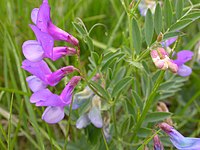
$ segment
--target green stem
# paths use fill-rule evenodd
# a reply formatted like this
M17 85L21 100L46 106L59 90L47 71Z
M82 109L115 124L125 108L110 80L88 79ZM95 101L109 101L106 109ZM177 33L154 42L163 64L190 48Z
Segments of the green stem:
M112 108L112 118L113 116L114 129L117 136L118 138L118 132L116 124L116 120L115 107L115 101Z
M64 145L64 149L67 149L68 140L69 132L70 125L70 121L72 109L73 99L74 101L73 97L70 105L69 115L67 127L66 132L66 136Z
M133 133L133 135L137 135L138 130L141 126L149 110L152 105L153 99L154 101L154 96L155 96L160 85L163 79L163 78L165 71L162 71L159 76L150 95L149 97L145 103L146 103L141 115L135 126Z
M109 149L105 136L103 132L103 129L101 129L101 131L103 138L106 149L106 150L110 150Z
M128 19L129 29L129 38L130 48L132 51L132 58L134 61L135 55L133 42L132 29L132 19L131 15L128 15Z

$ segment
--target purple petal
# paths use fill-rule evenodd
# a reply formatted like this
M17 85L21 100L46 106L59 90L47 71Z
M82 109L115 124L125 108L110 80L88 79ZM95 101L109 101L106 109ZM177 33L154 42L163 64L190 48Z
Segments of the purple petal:
M173 37L168 39L163 42L161 42L161 45L164 47L168 47L176 41L178 37L176 36L177 37Z
M47 86L47 84L46 84L41 80L35 76L30 76L26 78L26 80L28 83L29 88L34 92L36 92L40 90L45 89Z
M68 67L64 67L54 72L53 73L46 76L47 81L49 85L54 86L59 83L61 79L65 77L65 75L69 75L68 74L73 72L75 69L73 66L66 66Z
M22 63L22 68L32 74L39 78L44 82L47 83L46 78L46 76L52 73L50 69L46 63L46 62L42 60L43 61L36 62L32 62L26 59L26 61L25 59Z
M181 76L185 77L190 75L192 73L192 69L189 67L185 65L182 65L178 67L178 72L177 73Z
M196 150L200 149L200 138L193 138L185 137L178 132L177 130L173 129L172 130L168 135L170 136L170 140L177 149L182 150Z
M64 118L65 114L64 113L64 107L54 107L50 106L48 107L47 107L43 113L42 118L44 121L50 124L54 124L60 121Z
M180 150L199 150L200 148L200 138L193 138L185 137L171 126L165 123L161 123L159 126L163 131L167 133L170 138L171 141L176 148Z
M51 20L50 15L50 7L48 3L48 1L43 1L43 2L39 9L37 20L36 24L39 29L43 32L48 33L47 28L48 24Z
M31 28L34 32L39 43L41 44L44 51L46 57L51 58L52 58L53 52L54 41L52 37L47 33L45 33L41 31L40 30L37 26L33 25L30 25Z
M177 53L177 59L173 61L179 66L182 65L188 61L192 59L193 56L193 52L188 50L183 50Z
M33 41L32 40L24 42L23 46L22 44L23 53L26 58L27 59L33 62L35 62L39 61L43 59L44 52L43 49L40 44L36 41Z
M98 128L102 128L103 126L103 120L102 119L100 110L96 107L94 107L96 106L92 107L88 114L88 116L93 125L97 127Z
M52 59L53 61L57 60L62 57L64 56L68 56L76 54L76 49L64 46L62 47L54 47L53 50L53 54Z
M75 87L81 79L81 77L79 76L75 76L71 78L71 79L66 86L62 92L60 96L63 101L67 104L70 104L72 99L72 93Z
M79 42L77 39L70 34L59 28L53 24L54 23L49 22L48 27L48 32L54 39L55 40L62 40L67 42L73 45L77 46Z
M39 8L34 8L31 13L31 19L34 24L36 24L37 20L37 19Z
M65 106L65 103L63 103L59 96L55 94L54 94L50 91L47 89L43 89L41 90L36 92L32 94L31 99L30 97L30 102L32 103L36 103L36 106Z
M90 119L89 119L87 114L82 115L79 119L78 119L76 123L76 127L79 129L85 128L86 126L90 124Z

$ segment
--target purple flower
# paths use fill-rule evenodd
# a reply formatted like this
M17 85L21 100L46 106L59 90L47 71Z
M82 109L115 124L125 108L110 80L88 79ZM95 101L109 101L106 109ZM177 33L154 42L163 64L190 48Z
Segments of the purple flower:
M177 55L177 59L175 60L174 61L175 65L176 63L178 67L178 71L177 73L181 76L186 77L184 76L188 76L192 73L192 69L189 67L183 64L185 63L192 59L193 55L193 52L188 50L183 50L179 52L175 55Z
M38 8L34 8L32 11L31 16L32 21L34 22L41 31L50 34L53 38L55 40L62 40L67 42L73 45L77 46L79 42L78 41L77 39L70 34L64 31L53 24L50 17L50 7L48 3L48 0L43 0L43 2L39 9Z
M41 60L44 58L49 58L54 61L66 55L71 55L76 54L76 49L65 46L59 47L53 47L54 43L54 39L48 34L41 31L40 30L37 26L33 25L30 25L36 36L37 40L29 40L24 42L22 46L24 56L29 60L33 62L36 62Z
M176 41L178 37L176 36L177 37L173 37L166 40L162 42L161 43L162 46L164 47L168 47Z
M28 85L31 90L31 91L36 92L40 90L45 89L48 85L40 79L35 76L30 76L26 78L26 80L28 83Z
M156 134L153 139L154 145L154 150L164 150L163 144L161 142L158 135Z
M179 150L199 150L200 148L200 138L195 138L185 137L176 130L171 126L166 123L162 123L158 125L160 126L159 127L166 133L167 133L170 138L171 141L174 146Z
M99 97L95 95L92 100L92 106L89 111L89 112L84 114L77 120L76 125L77 128L80 129L84 128L91 123L96 127L98 128L102 128L103 126L103 122L100 109L101 102Z
M81 79L81 77L79 76L74 76L68 83L60 95L54 94L47 89L43 89L36 92L31 95L30 101L31 103L35 103L36 106L48 106L44 112L42 116L42 119L51 124L53 123L57 123L58 122L64 118L64 107L71 104L73 91L75 87Z
M170 59L168 54L165 50L164 48L159 48L159 46L156 50L152 50L150 53L153 61L156 67L163 70L167 70L169 68L170 71L174 73L178 73L178 75L183 76L183 77L188 76L192 73L192 69L184 64L185 63L192 59L194 53L188 50L183 50L177 53L177 59L174 60Z
M60 80L66 75L73 72L74 70L78 70L72 66L68 66L61 68L58 70L52 73L52 72L48 66L45 61L41 60L43 61L36 62L32 62L28 60L24 60L22 63L22 68L32 74L37 77L37 79L35 78L31 80L28 77L27 81L29 82L29 85L31 85L31 89L37 87L37 82L33 83L30 83L30 82L40 79L41 81L39 82L42 82L47 85L54 86L59 83Z

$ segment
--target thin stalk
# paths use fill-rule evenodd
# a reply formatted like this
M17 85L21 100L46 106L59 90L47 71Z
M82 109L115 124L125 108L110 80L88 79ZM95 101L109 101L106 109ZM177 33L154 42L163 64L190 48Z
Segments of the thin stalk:
M11 132L12 118L12 110L13 102L13 98L14 94L12 94L10 108L10 113L9 111L10 114L9 119L8 132L8 140L7 145L8 143L8 149L12 148L11 147L11 137L10 139Z
M118 132L116 124L116 120L115 107L115 101L112 108L112 118L113 116L114 129L117 136L118 138Z
M106 149L106 150L110 150L109 149L105 136L103 132L103 129L101 129L101 131L103 138Z
M69 133L70 123L70 119L72 110L72 106L74 98L73 100L73 97L70 105L69 116L67 127L66 130L66 136L64 145L64 149L67 149L68 139Z

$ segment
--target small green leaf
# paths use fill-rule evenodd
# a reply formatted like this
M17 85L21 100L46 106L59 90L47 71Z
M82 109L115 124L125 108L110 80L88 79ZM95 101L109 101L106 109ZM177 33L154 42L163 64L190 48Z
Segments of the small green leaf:
M173 17L173 13L172 6L170 0L165 0L164 3L164 19L166 23L166 29L170 27L172 22Z
M108 100L110 99L110 95L108 93L102 86L97 83L93 81L90 81L90 83L97 91L98 92L100 93L102 97L106 97L104 98Z
M141 38L141 34L140 30L138 26L137 20L134 18L132 20L132 32L133 42L136 53L137 54L139 54L141 50L141 43L142 45Z
M82 26L75 22L72 22L72 23L75 28L79 33L80 34L83 36L83 35L87 35L87 33L83 28Z
M133 61L129 60L131 61L128 60L127 62L131 65L139 69L143 70L144 69L141 63L139 62Z
M143 109L143 102L141 97L134 91L132 91L133 99L136 104L139 109L140 107L140 111L144 110Z
M175 81L169 81L162 83L159 88L159 90L166 90L172 86L174 82Z
M114 61L119 60L121 60L118 58L123 58L124 54L120 53L121 52L114 53L110 52L112 53L109 53L105 55L101 69L103 71L105 71Z
M90 51L94 51L94 47L92 39L88 36L85 36L85 39L87 44Z
M184 28L189 25L189 24L193 22L193 20L191 19L185 19L180 21L179 21L171 26L170 29L170 31L175 31L180 30Z
M157 34L159 34L161 32L162 28L162 12L159 2L156 6L154 18L154 27Z
M164 41L172 37L181 36L183 34L180 32L169 32L165 34L163 38L163 42Z
M184 17L182 18L185 19L192 19L194 22L195 20L200 18L200 11L194 11L190 13Z
M129 132L130 134L130 129L132 128L134 121L133 117L134 119L133 115L129 115L126 119L125 117L123 124L122 122L121 131L120 133L122 137L123 136L124 136L128 134Z
M95 52L91 52L91 56L94 61L97 67L99 59L99 55Z
M122 90L123 89L130 83L131 83L132 78L131 77L127 77L117 82L113 89L112 94L111 93L112 97L113 97L117 96Z
M140 137L145 138L152 134L152 129L148 128L140 128L138 133L136 134Z
M184 4L184 0L176 0L176 12L175 10L176 14L176 18L178 19L182 16L183 12Z
M153 37L154 29L153 19L152 14L150 9L148 9L147 12L145 19L145 37L147 45L150 45Z
M171 116L172 114L168 112L154 112L147 114L145 121L146 122L155 122L162 121L167 118Z

